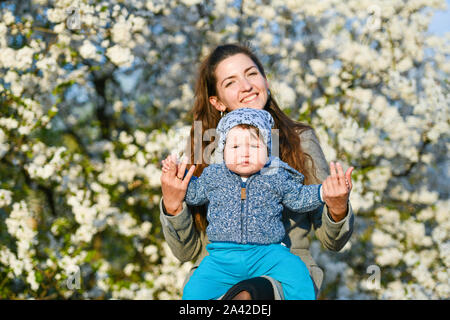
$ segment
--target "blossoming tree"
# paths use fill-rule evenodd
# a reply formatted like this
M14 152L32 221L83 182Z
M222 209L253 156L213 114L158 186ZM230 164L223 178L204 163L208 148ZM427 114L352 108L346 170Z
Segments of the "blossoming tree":
M1 2L0 10L0 298L122 298L163 299L180 298L182 282L191 264L180 264L172 255L161 234L159 223L160 162L169 152L182 150L189 130L193 97L193 83L197 62L212 47L222 42L249 41L266 67L272 90L282 107L293 118L308 122L316 129L328 160L337 160L356 167L351 202L357 214L355 233L347 246L339 253L325 252L313 238L310 250L326 274L321 297L372 299L449 298L450 226L448 175L449 115L449 39L430 35L427 30L433 10L445 7L444 0L321 1L147 0L104 1L98 0L25 0Z

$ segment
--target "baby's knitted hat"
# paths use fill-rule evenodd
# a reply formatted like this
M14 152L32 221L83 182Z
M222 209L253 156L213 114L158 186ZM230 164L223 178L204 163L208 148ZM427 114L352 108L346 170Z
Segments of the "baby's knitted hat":
M274 125L274 121L270 113L266 110L249 108L240 108L228 113L220 120L216 130L219 135L219 140L216 152L219 159L223 159L223 153L227 135L230 130L234 127L241 124L247 124L258 128L261 136L266 144L268 149L268 156L270 156L271 150L271 130Z

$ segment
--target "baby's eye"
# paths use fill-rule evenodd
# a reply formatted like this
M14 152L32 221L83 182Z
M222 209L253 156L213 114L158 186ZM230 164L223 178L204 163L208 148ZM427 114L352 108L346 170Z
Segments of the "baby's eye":
M259 144L255 144L250 146L253 148L259 148L260 147Z

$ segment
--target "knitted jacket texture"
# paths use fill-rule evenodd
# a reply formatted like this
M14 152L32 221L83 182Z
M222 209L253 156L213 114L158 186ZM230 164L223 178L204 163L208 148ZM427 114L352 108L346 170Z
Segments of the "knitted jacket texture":
M264 168L259 172L250 176L245 183L239 175L229 170L224 163L212 164L205 168L201 176L197 179L191 179L185 198L187 204L192 205L208 204L207 218L209 223L206 231L209 241L231 242L245 244L263 244L280 243L285 236L285 231L282 221L283 206L299 214L312 211L323 205L320 195L320 185L303 185L304 176L277 157L270 157Z

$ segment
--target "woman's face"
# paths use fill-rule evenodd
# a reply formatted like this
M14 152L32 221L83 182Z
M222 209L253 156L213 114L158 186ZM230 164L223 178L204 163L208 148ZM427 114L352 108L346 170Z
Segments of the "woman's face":
M268 86L267 79L262 75L257 66L250 57L244 54L237 54L225 59L219 63L215 71L216 79L217 96L210 96L209 101L218 111L230 111L241 108L248 108L263 109L268 99Z

